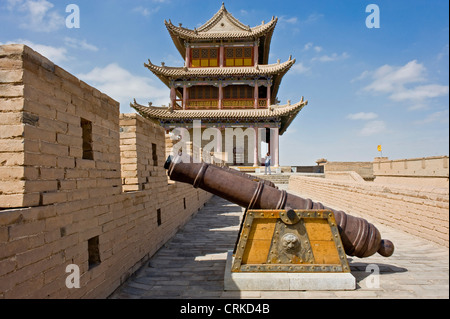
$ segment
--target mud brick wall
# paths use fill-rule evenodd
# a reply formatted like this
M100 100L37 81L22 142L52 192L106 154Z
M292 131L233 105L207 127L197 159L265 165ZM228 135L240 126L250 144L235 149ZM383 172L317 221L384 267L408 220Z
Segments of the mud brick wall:
M0 52L0 103L1 107L0 126L0 208L38 206L96 197L111 193L120 193L119 135L119 104L115 101L75 77L25 46L3 46Z
M352 182L310 177L292 176L289 182L289 188L302 196L324 204L334 209L342 210L349 214L373 220L378 223L384 224L445 246L449 247L449 188L418 187L397 185L386 185L369 182Z
M144 119L140 116L136 114L121 114L120 119L120 132L121 140L120 148L121 152L122 182L124 192L150 189L158 183L167 183L167 176L163 167L166 159L165 152L165 130L160 126Z
M448 187L449 183L449 156L437 156L433 157L396 160L390 160L387 158L376 158L373 165L374 169L375 181L377 183L402 184L411 185L437 187Z
M141 266L185 224L213 195L184 184L168 183L164 168L165 132L137 115L119 115L119 104L107 96L71 75L28 47L21 45L7 45L0 48L0 298L106 298ZM66 285L67 265L77 265L80 270L80 288L69 289Z

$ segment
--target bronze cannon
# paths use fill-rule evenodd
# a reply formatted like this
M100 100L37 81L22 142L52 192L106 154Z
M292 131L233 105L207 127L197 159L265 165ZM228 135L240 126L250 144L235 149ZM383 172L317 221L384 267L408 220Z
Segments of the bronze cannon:
M285 191L273 187L261 181L256 181L242 173L238 174L230 172L230 170L206 163L184 163L180 157L169 157L165 165L171 180L190 184L227 200L249 210L260 209L291 210L295 209L308 210L328 210L333 213L338 227L345 253L349 256L355 256L361 258L369 257L377 253L385 257L390 257L394 251L394 246L391 241L382 239L379 230L373 225L364 219L352 216L340 211L334 210L326 207L322 204L290 194Z

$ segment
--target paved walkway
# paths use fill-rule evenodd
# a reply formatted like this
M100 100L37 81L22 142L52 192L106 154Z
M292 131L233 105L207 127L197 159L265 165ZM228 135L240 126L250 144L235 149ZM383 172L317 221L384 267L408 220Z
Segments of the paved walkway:
M396 251L392 257L385 258L377 254L365 259L349 258L352 273L357 281L357 289L353 291L307 291L285 292L256 291L228 292L223 291L223 282L227 251L233 249L238 235L243 209L220 198L214 196L195 217L143 267L109 298L116 299L211 299L226 298L265 299L334 298L401 299L429 298L434 299L449 299L449 249L382 225L376 224L383 237L392 240L396 246ZM376 265L380 271L380 276L376 277L368 269L368 265ZM377 289L377 277L379 284Z

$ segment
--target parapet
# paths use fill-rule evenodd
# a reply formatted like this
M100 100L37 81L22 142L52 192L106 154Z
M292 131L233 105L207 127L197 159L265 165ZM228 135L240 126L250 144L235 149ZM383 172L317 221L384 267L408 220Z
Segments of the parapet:
M69 201L121 193L119 133L119 103L75 77L25 45L0 45L0 146L0 209L41 206Z

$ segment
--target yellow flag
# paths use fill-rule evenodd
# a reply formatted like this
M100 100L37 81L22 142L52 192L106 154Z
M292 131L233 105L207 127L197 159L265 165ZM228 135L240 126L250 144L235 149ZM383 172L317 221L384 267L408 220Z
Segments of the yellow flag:
M378 145L377 150L380 152L382 152L382 145Z

